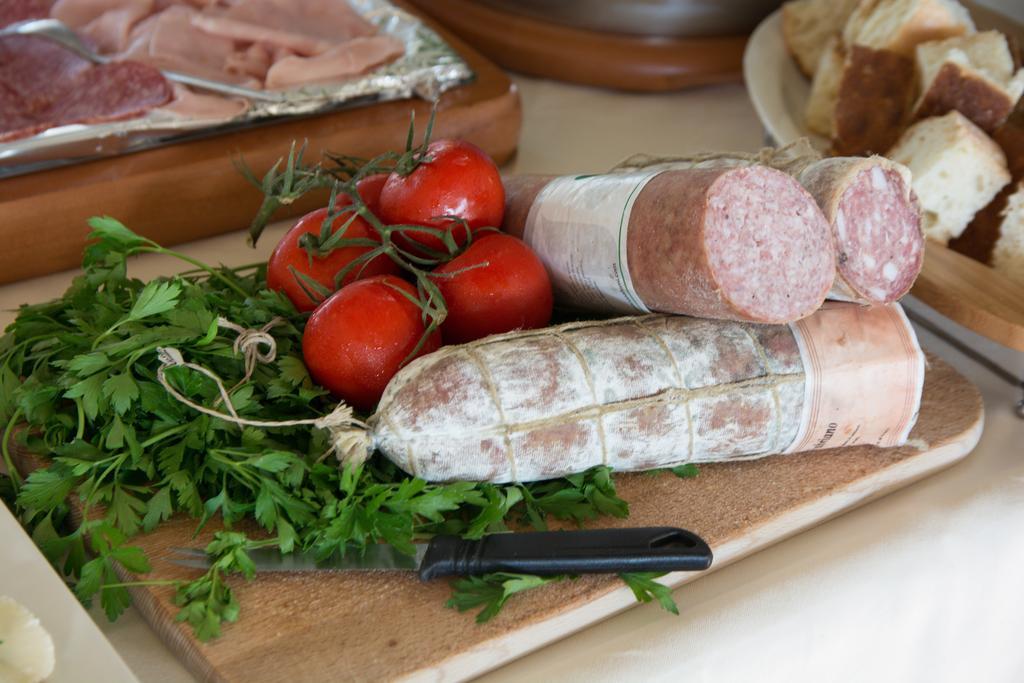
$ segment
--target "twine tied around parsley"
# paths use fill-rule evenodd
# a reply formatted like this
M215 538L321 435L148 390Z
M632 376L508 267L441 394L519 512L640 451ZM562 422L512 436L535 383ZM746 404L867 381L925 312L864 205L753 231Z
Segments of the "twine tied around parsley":
M327 430L330 435L332 450L342 463L362 464L372 453L375 447L368 425L355 417L351 407L341 401L329 414L316 418L285 420L256 420L240 416L230 400L230 393L248 382L259 363L270 363L276 359L276 341L269 330L285 321L276 317L260 328L246 328L220 316L217 321L219 327L238 333L232 349L243 356L245 372L243 378L229 391L218 374L206 367L186 361L178 349L171 347L158 347L156 351L161 364L157 370L157 380L175 400L199 412L237 425L261 428L275 428L307 425ZM204 375L213 381L220 395L216 405L222 404L227 412L199 404L178 391L167 378L166 370L173 367L184 367Z

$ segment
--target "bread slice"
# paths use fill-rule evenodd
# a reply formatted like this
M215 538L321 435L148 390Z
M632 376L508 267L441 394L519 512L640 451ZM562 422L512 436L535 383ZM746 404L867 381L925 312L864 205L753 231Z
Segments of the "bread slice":
M991 136L1004 152L1011 177L1011 183L1003 188L989 204L976 214L964 232L949 243L949 247L974 259L991 265L994 246L1000 235L1001 226L1010 196L1018 189L1018 183L1024 180L1024 109L1018 108Z
M884 152L895 142L908 121L913 99L914 69L912 60L894 51L872 48L856 44L847 47L832 118L832 148L838 156L852 156Z
M805 112L806 123L809 129L831 139L834 134L834 113L838 97L845 59L845 53L838 34L828 39L813 78Z
M952 110L957 110L985 131L991 133L1003 123L1024 92L1024 68L1014 72L1014 62L1007 39L1003 34L997 31L986 31L970 35L919 44L916 50L917 71L923 91L914 108L914 119L943 115Z
M843 42L849 46L857 44L879 50L889 50L910 58L914 57L915 47L920 43L973 33L975 28L968 10L955 0L865 0L855 8L843 30Z
M992 261L993 267L1004 274L1009 278L1024 286L1024 181L1017 185L1014 193L1009 197L1007 205L1002 214L1003 218L1000 227L1000 233L993 250Z
M945 244L962 233L976 212L986 206L1011 179L1005 155L997 144L959 112L953 111L943 116L924 119L909 127L886 156L909 167L913 176L913 188L923 207L923 227L927 237Z
M782 6L782 28L785 45L803 73L808 76L814 76L822 55L826 50L826 45L832 37L841 33L848 18L862 0L791 0Z

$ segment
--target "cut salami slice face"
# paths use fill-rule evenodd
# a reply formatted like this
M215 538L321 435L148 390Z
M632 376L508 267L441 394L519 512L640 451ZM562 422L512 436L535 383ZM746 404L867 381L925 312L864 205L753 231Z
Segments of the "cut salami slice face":
M7 36L0 39L0 141L21 138L58 126L79 123L96 123L133 118L168 102L172 96L172 89L159 70L136 62L115 62L103 65L95 65L44 39L27 36Z
M837 274L829 298L873 304L889 303L898 300L910 290L923 265L924 245L920 207L912 191L909 170L901 165L881 157L861 158L829 158L812 164L797 176L819 203L833 227L837 253Z
M793 176L805 187L818 204L831 227L836 253L836 274L828 298L867 304L880 304L894 302L910 290L923 264L924 241L920 205L912 190L910 169L882 156L822 158L805 138L783 147L762 149L755 154L733 152L696 154L689 157L663 157L636 155L618 166L625 169L738 168L765 165Z
M49 16L53 0L3 0L0 4L0 28L13 23L35 19L41 19Z
M767 168L757 166L724 172L709 189L704 234L708 263L721 296L740 319L769 322L784 322L798 319L813 313L822 303L834 263L834 257L830 254L827 225L808 194L786 174Z

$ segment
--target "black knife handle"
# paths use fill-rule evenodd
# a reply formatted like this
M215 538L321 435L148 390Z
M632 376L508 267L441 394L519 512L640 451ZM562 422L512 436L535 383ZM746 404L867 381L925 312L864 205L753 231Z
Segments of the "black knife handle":
M477 540L465 540L456 536L438 535L431 540L421 563L419 573L421 580L453 575L463 576L500 572L544 575L633 572L697 571L707 569L712 561L712 551L700 537L688 531L670 527L633 528L492 534Z

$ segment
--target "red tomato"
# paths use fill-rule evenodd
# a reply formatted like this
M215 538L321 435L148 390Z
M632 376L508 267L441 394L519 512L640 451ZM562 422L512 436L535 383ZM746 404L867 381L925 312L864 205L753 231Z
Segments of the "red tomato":
M382 189L390 174L385 173L379 173L377 174L369 175L357 182L356 187L360 197L374 216L379 216L380 211L379 200Z
M380 196L380 218L387 224L404 224L421 225L450 231L459 245L467 241L466 230L454 221L442 216L455 216L465 220L471 230L489 226L500 227L503 215L505 196L499 172L493 161L482 150L468 142L457 140L438 140L428 144L426 156L429 160L422 163L406 176L392 173L382 188ZM409 231L396 236L403 247L422 245L441 252L446 251L441 239L426 232Z
M335 290L334 276L349 263L361 255L371 251L371 247L353 246L336 249L323 258L314 256L311 263L308 253L299 244L299 238L306 233L319 233L328 212L327 208L322 208L303 216L283 237L268 260L267 271L267 288L284 292L299 311L311 311L318 305L305 292L288 266L294 267L296 271L303 273L330 290ZM359 266L346 275L343 285L352 282L359 277L367 277L384 274L397 274L401 269L386 255L380 255L367 264L361 271ZM368 238L380 241L379 235L361 217L357 217L347 228L346 237L357 238ZM349 214L343 214L334 220L333 230L340 229L348 219Z
M416 297L416 288L395 276L385 275L358 281L339 290L316 309L307 322L303 336L303 357L313 379L332 393L363 412L372 411L390 380L398 371L425 332L420 309L397 289ZM440 345L440 334L434 331L423 345L417 356L436 350Z
M483 236L473 242L462 254L434 270L435 274L450 273L479 264L483 264L449 277L434 277L446 303L449 312L442 325L442 333L447 343L463 343L489 335L519 329L531 329L546 326L552 314L553 297L549 277L540 259L523 241L506 234L495 233Z

